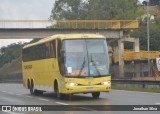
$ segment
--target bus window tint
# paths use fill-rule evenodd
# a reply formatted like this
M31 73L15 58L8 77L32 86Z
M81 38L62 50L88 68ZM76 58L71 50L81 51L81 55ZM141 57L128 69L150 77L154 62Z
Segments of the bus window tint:
M85 50L86 50L85 44L85 40L66 40L65 43L65 67L66 75L71 76L80 76L78 75L84 76L88 76L88 71L87 58L87 54Z
M24 62L28 61L32 61L45 59L50 58L56 58L56 48L55 41L56 40L52 41L42 44L39 44L35 46L30 47L23 49L23 60Z
M101 76L108 75L109 73L109 62L107 46L106 41L105 39L84 39L80 40L65 40L65 67L66 75L69 76Z
M108 52L106 42L105 40L96 39L92 40L94 39L88 39L90 40L86 40L87 46L88 55L89 61L89 65L90 71L89 71L91 76L105 75L109 74L109 65Z

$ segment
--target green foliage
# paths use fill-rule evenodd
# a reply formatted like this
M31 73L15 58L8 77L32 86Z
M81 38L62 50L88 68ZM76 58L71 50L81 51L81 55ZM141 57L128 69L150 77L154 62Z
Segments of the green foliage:
M5 76L9 74L14 74L23 72L22 71L22 60L20 56L19 58L12 60L12 62L11 63L7 63L4 65L2 66L4 67L0 67L0 76Z
M14 43L7 46L5 46L1 48L0 49L0 68L4 65L8 63L11 63L13 59L14 60L20 58L22 54L22 50L23 46L27 44L27 43L22 44L21 42L17 43ZM41 39L33 39L33 40L28 43L33 43L38 41Z
M99 19L97 20L106 19L134 19L133 15L128 16L128 14L131 14L129 13L135 14L137 6L137 4L136 6L137 0L111 0L113 1L109 0L89 0L88 11L89 11L87 17L89 19Z
M70 19L68 20L77 19L83 19L86 15L86 10L85 12L86 6L87 6L85 2L81 0L56 0L54 5L54 9L53 7L51 14L50 19Z
M83 20L84 19L92 20L96 20L121 19L136 19L137 16L141 14L140 13L138 10L138 4L137 6L138 1L136 0L56 0L53 8L51 14L50 19L65 19L69 20L73 19L74 20L79 19Z
M138 87L130 86L125 87L121 86L112 85L112 89L121 90L135 91L145 92L149 92L160 93L160 89L156 88L142 88Z
M160 0L149 0L149 5L152 6L156 5L160 5ZM145 5L147 5L148 4L148 0L144 0L143 3Z
M160 26L159 22L160 24L160 20L158 17L154 23L150 23L150 50L153 51L160 51L160 47L159 43L160 45L160 39L159 41L160 35ZM147 27L148 26L144 25L142 26L137 30L135 30L132 34L133 37L137 37L140 38L140 49L145 50L149 49L147 48L148 44L147 43L148 39L147 38Z
M150 0L150 3L148 4L153 5L160 5L160 0Z
M0 50L0 66L1 68L4 64L9 63L13 60L21 56L21 50L24 45L25 44L20 43L16 44L17 43L12 43L14 44L11 44L6 47L2 47Z

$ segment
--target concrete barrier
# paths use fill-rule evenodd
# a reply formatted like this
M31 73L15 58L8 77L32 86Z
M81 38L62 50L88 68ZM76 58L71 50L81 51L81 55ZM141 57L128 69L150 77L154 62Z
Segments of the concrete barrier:
M147 88L156 88L160 89L160 81L156 81L142 80L118 80L114 79L113 81L112 79L112 85L123 87L128 87L132 86L132 87Z
M16 73L12 74L0 75L0 83L22 83L22 73Z

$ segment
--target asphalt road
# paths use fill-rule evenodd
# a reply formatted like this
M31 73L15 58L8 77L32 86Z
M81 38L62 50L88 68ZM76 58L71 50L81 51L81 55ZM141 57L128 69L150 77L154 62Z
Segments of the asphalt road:
M111 90L110 93L101 93L100 98L98 99L93 99L91 96L91 94L78 94L73 96L72 100L58 100L55 95L54 93L44 93L43 95L39 96L31 96L28 89L23 88L22 84L7 84L9 83L2 84L1 82L0 87L0 105L63 105L61 106L66 105L160 105L160 93L156 93L138 92L125 91L115 90ZM82 111L64 111L44 112L30 112L26 113L18 112L0 112L0 114L76 114L103 114L160 114L160 112L155 111L155 112L148 111L137 112L139 111L133 112L123 111L97 111L96 106L94 109L90 109L83 107L84 110ZM91 110L92 111L87 111L87 110Z

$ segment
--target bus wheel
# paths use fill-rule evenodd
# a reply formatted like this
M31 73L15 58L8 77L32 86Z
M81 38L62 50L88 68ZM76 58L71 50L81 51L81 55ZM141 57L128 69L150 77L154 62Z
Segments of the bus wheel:
M33 91L34 85L32 81L31 80L30 87L30 94L33 95L34 95L34 89Z
M27 89L30 89L30 82L28 78L27 85Z
M57 98L59 99L61 96L60 92L59 94L58 84L56 80L54 83L54 91L56 95Z
M67 94L66 97L68 100L72 100L72 96L74 95L71 94Z
M95 98L99 98L100 94L100 92L94 92L93 94L92 92L92 97Z
M66 94L60 93L59 92L59 97L58 98L62 100L65 100L66 98Z
M34 95L42 95L43 93L43 91L37 90L35 88L34 93Z

